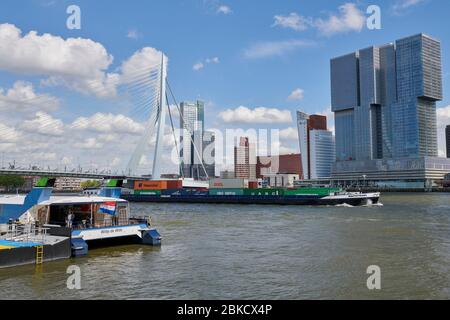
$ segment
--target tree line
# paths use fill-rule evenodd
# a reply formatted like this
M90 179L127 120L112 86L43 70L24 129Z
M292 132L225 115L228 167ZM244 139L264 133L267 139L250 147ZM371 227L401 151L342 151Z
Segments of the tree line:
M4 175L0 175L0 187L5 188L7 192L8 191L23 187L25 183L25 179L24 178L20 176Z

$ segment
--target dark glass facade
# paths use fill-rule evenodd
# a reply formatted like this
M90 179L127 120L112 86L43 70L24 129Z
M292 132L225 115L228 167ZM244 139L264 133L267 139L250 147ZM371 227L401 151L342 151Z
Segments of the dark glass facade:
M449 158L450 160L450 126L449 124L446 128L446 150L447 158Z
M436 102L442 99L442 75L440 42L424 34L421 34L398 40L394 43L379 47L370 47L351 54L333 59L331 65L332 110L335 114L336 124L336 155L338 161L387 159L392 158L434 157L438 156L436 116Z

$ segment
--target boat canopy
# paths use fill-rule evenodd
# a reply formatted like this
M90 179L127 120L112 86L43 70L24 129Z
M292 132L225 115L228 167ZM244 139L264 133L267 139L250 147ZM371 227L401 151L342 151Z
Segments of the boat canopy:
M92 196L88 197L72 196L53 196L48 200L47 200L38 204L42 206L57 205L72 205L95 204L101 204L107 202L114 202L126 204L128 201L121 199L105 197Z

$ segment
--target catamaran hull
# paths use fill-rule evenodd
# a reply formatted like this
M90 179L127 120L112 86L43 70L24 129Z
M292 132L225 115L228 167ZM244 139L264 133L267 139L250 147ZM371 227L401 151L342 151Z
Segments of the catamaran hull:
M127 200L130 202L165 203L198 203L221 204L237 204L272 205L293 205L316 206L330 206L343 205L360 206L379 203L380 195L381 194L376 193L372 194L368 194L339 196L322 197L314 196L288 196L290 197L274 196L255 197L249 196L172 196L168 197L151 195L123 195L122 198Z
M161 246L161 235L155 230L157 229L149 228L147 225L142 224L138 225L133 225L98 228L79 230L74 230L72 233L72 246L73 256L82 256L87 254L89 249L133 244L140 244L156 246Z

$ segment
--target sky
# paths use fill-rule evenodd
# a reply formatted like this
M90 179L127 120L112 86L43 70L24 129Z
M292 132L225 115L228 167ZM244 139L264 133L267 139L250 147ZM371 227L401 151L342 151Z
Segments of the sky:
M193 101L199 98L205 102L205 127L215 129L278 129L280 137L280 153L298 152L298 141L295 120L295 110L328 115L330 130L334 127L330 106L330 59L368 46L385 44L406 36L424 32L442 41L444 100L438 103L438 124L441 156L444 151L443 137L444 125L450 124L450 58L449 21L450 3L445 0L394 0L390 1L310 0L240 0L113 0L80 1L70 0L1 0L0 5L0 151L2 168L14 162L20 167L34 166L57 169L82 167L86 170L111 170L118 173L124 169L143 133L150 111L137 94L133 96L131 83L141 71L156 64L163 52L168 59L168 79L177 101ZM367 8L376 4L381 10L381 29L370 30L367 26ZM73 4L81 9L81 29L69 29L67 8ZM166 130L164 161L170 159L174 144L173 136ZM152 154L150 149L141 162L142 174L150 171ZM176 166L165 161L165 173L177 172Z

